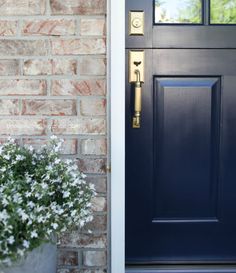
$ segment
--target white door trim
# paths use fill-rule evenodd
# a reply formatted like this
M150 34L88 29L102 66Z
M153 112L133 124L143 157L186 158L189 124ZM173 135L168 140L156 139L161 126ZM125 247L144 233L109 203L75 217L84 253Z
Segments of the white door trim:
M108 4L108 48L108 55L107 57L109 61L108 72L108 90L110 90L110 112L111 116L110 120L111 154L111 187L110 185L111 199L110 205L111 213L111 273L125 273L125 227L124 223L125 215L125 139L125 0L110 0Z

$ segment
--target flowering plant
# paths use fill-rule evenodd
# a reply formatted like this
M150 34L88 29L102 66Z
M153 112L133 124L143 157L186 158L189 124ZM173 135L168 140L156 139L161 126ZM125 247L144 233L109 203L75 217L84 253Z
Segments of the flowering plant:
M94 185L85 183L85 175L80 172L75 162L71 160L61 160L59 154L62 144L56 137L52 137L49 145L44 145L41 149L36 151L31 147L17 145L14 140L10 139L0 147L0 265L8 265L12 262L25 255L25 254L45 242L51 241L52 235L58 234L65 231L74 225L80 227L92 220L91 199L95 194Z

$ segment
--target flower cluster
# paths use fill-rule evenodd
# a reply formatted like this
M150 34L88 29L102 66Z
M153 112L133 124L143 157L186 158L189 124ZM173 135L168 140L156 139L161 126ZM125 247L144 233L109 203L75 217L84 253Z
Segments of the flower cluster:
M0 146L0 265L6 265L23 256L29 251L37 247L44 242L51 241L52 235L58 234L74 226L82 227L86 223L92 220L91 199L95 194L95 190L93 185L85 182L85 175L80 172L75 162L71 160L62 160L59 155L62 145L62 141L53 136L49 145L45 145L39 150L35 150L31 147L23 147L15 143L14 139L8 139L8 141Z

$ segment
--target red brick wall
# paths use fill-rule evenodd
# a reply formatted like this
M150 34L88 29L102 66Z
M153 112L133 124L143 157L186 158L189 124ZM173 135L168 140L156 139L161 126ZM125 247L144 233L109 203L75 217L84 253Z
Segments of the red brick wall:
M64 156L72 158L78 158L78 163L84 172L88 173L88 180L96 184L98 195L94 201L95 220L89 226L92 232L91 234L86 231L69 233L65 234L60 240L58 255L58 273L103 272L107 269L107 202L106 194L107 190L106 165L107 158L106 89L106 38L105 22L106 4L104 0L0 0L0 139L10 135L18 139L22 143L32 144L38 146L46 142L50 135L55 134L65 139Z

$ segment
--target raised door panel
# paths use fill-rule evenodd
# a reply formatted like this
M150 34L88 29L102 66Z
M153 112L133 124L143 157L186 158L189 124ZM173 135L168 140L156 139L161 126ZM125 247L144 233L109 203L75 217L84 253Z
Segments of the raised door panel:
M155 78L154 81L154 142L154 170L155 175L153 181L153 222L190 221L218 221L217 217L218 197L219 142L220 108L220 87L221 83L220 78L173 78Z

